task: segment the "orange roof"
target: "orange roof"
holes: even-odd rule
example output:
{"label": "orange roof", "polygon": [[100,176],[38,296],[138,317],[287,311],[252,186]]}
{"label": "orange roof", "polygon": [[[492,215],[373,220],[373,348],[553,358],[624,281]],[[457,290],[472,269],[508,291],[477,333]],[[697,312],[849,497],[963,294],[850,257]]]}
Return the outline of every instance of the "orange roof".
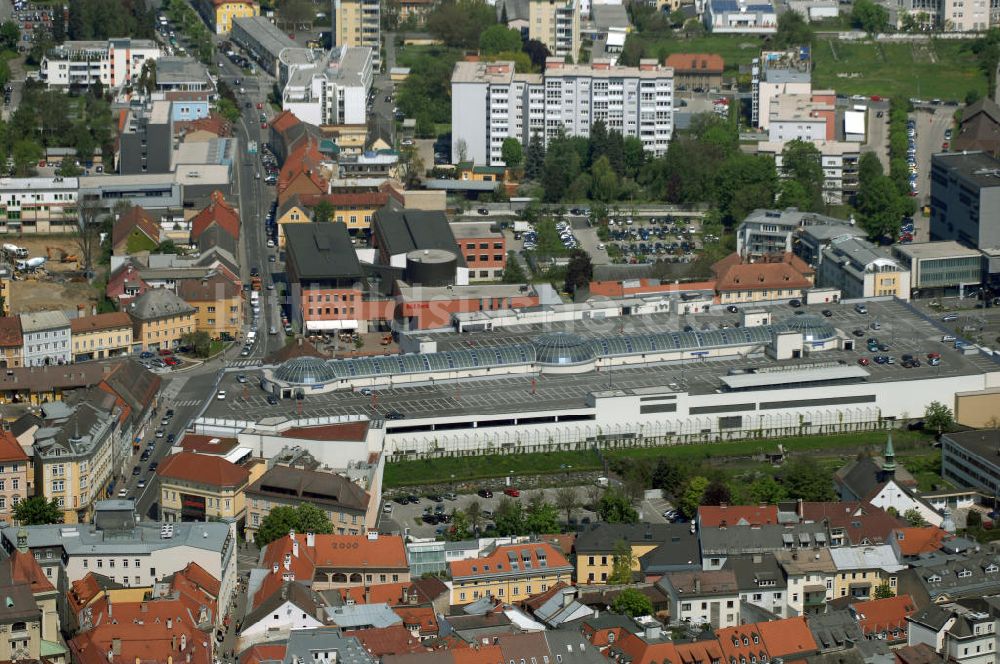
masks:
{"label": "orange roof", "polygon": [[772,289],[809,288],[813,282],[806,276],[814,276],[814,271],[800,258],[791,253],[786,253],[775,260],[754,262],[743,262],[739,254],[735,252],[712,265],[711,269],[716,278],[716,290],[721,291],[738,291]]}
{"label": "orange roof", "polygon": [[219,456],[211,455],[205,455],[184,451],[167,457],[157,470],[158,477],[163,478],[182,480],[217,487],[240,487],[245,485],[249,478],[249,471],[245,468],[238,466]]}
{"label": "orange roof", "polygon": [[399,606],[392,609],[403,621],[403,625],[408,629],[417,629],[421,635],[426,636],[436,635],[438,631],[438,625],[434,608],[429,606],[420,607],[418,606]]}
{"label": "orange roof", "polygon": [[0,431],[0,461],[27,461],[28,457],[11,432],[7,431]]}
{"label": "orange roof", "polygon": [[[490,576],[498,573],[507,574],[512,571],[508,553],[513,553],[518,561],[520,571],[533,573],[540,570],[547,574],[551,574],[554,570],[570,566],[565,557],[552,545],[548,543],[532,543],[517,545],[509,545],[497,547],[491,555],[474,559],[453,561],[449,563],[452,578],[466,577]],[[543,552],[547,561],[544,566],[539,564],[539,551]],[[523,565],[522,560],[525,556],[530,559],[531,565],[530,569]]]}
{"label": "orange roof", "polygon": [[194,243],[206,229],[214,223],[238,240],[240,231],[240,218],[234,207],[225,200],[224,195],[217,190],[211,193],[211,203],[197,214],[191,221],[191,239]]}
{"label": "orange roof", "polygon": [[175,132],[184,131],[185,134],[200,131],[205,131],[220,137],[230,136],[232,133],[232,128],[231,123],[220,115],[213,113],[211,115],[193,120],[179,122],[175,124]]}
{"label": "orange roof", "polygon": [[112,247],[117,248],[122,242],[126,241],[133,228],[137,228],[153,242],[158,243],[160,235],[160,228],[155,218],[140,206],[134,205],[121,213],[112,228]]}
{"label": "orange roof", "polygon": [[721,505],[719,506],[699,506],[698,511],[698,520],[701,528],[716,528],[726,526],[751,525],[777,525],[778,510],[776,505],[752,506],[743,506]]}
{"label": "orange roof", "polygon": [[252,647],[242,652],[239,656],[239,664],[261,664],[261,662],[280,661],[284,659],[288,645],[282,644],[277,645],[267,644],[260,644]]}
{"label": "orange roof", "polygon": [[344,600],[351,599],[357,604],[388,604],[392,606],[402,603],[403,590],[409,588],[410,583],[390,583],[366,587],[359,586],[340,589],[341,596]]}
{"label": "orange roof", "polygon": [[721,55],[708,53],[676,53],[668,56],[665,61],[665,65],[673,68],[675,74],[702,74],[707,73],[722,74],[724,70],[724,60]]}
{"label": "orange roof", "polygon": [[745,661],[751,661],[751,655],[761,662],[767,661],[768,654],[756,624],[750,624],[720,629],[715,632],[724,656],[722,660],[727,662],[738,661],[744,656]]}
{"label": "orange roof", "polygon": [[345,423],[290,428],[281,433],[281,437],[325,441],[362,441],[366,440],[368,429],[368,421],[358,421]]}
{"label": "orange roof", "polygon": [[939,550],[947,534],[943,529],[932,526],[925,527],[910,527],[898,528],[893,531],[893,539],[901,554],[905,556],[914,556],[924,553],[931,553]]}
{"label": "orange roof", "polygon": [[272,119],[269,124],[271,129],[278,133],[283,133],[292,127],[301,123],[301,121],[290,111],[284,110]]}
{"label": "orange roof", "polygon": [[127,313],[121,312],[112,312],[74,318],[70,320],[72,334],[79,334],[126,327],[131,328],[132,322]]}
{"label": "orange roof", "polygon": [[851,605],[863,633],[867,636],[885,631],[900,630],[906,631],[907,624],[906,618],[912,615],[916,610],[915,604],[910,595],[905,594],[894,597],[856,603]]}
{"label": "orange roof", "polygon": [[177,586],[179,582],[190,584],[192,587],[197,588],[216,599],[218,598],[221,590],[221,581],[195,562],[190,562],[185,568],[174,575],[174,585]]}
{"label": "orange roof", "polygon": [[5,317],[0,317],[0,347],[19,347],[23,344],[23,340],[19,316],[7,316]]}
{"label": "orange roof", "polygon": [[817,650],[817,645],[804,616],[755,624],[771,658],[779,657],[788,658],[796,655],[811,654]]}
{"label": "orange roof", "polygon": [[89,572],[83,578],[71,582],[71,588],[67,593],[67,600],[74,613],[79,612],[98,596],[103,590],[99,584],[93,572]]}
{"label": "orange roof", "polygon": [[322,174],[322,164],[326,159],[323,154],[319,152],[318,146],[314,139],[308,139],[296,147],[287,157],[279,174],[277,185],[277,189],[279,196],[287,189],[294,180],[301,176],[308,178],[319,192],[327,192],[327,183]]}
{"label": "orange roof", "polygon": [[499,645],[482,645],[475,648],[464,647],[456,649],[449,650],[453,664],[494,664],[505,661],[503,651]]}
{"label": "orange roof", "polygon": [[[278,565],[278,572],[267,575],[281,578],[285,571],[291,571],[297,580],[312,580],[315,567],[355,570],[362,568],[373,568],[409,570],[405,546],[400,536],[361,535],[313,534],[314,546],[307,546],[307,534],[296,533],[293,541],[298,543],[298,556],[294,552],[292,535],[283,537],[268,544],[263,555],[264,568],[273,570],[274,565]],[[283,569],[286,553],[290,556],[288,570]]]}
{"label": "orange roof", "polygon": [[702,291],[714,292],[716,285],[715,280],[695,282],[672,283],[661,283],[660,279],[645,278],[641,279],[630,280],[630,284],[626,289],[624,281],[591,281],[588,287],[591,296],[620,297],[668,292],[673,293],[680,293]]}
{"label": "orange roof", "polygon": [[386,628],[371,628],[349,632],[345,635],[357,637],[366,651],[376,659],[380,658],[386,655],[395,655],[424,652],[429,652],[428,648],[422,644],[421,639],[412,635],[403,625],[394,625]]}
{"label": "orange roof", "polygon": [[55,587],[45,575],[41,567],[33,555],[29,553],[23,553],[14,548],[10,558],[12,580],[30,584],[32,594],[55,591]]}
{"label": "orange roof", "polygon": [[198,434],[186,434],[180,443],[180,447],[187,451],[205,454],[226,455],[239,444],[237,438],[220,437]]}

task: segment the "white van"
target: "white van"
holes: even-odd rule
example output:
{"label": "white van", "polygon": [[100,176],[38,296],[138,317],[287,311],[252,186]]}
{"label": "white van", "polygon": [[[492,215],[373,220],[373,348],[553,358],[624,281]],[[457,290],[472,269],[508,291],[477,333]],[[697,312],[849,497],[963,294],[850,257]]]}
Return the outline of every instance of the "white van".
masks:
{"label": "white van", "polygon": [[251,346],[255,341],[257,335],[256,331],[252,330],[246,335],[246,343]]}

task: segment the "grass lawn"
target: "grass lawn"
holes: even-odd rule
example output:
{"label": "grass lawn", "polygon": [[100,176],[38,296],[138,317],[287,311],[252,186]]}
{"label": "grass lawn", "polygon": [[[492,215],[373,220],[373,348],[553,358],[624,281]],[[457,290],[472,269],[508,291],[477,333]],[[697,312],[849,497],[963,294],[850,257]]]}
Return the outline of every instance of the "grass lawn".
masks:
{"label": "grass lawn", "polygon": [[452,48],[442,45],[407,45],[407,46],[396,46],[396,66],[401,67],[413,67],[415,62],[423,56],[428,55],[437,58],[450,58],[455,61],[460,60],[463,54],[462,49]]}
{"label": "grass lawn", "polygon": [[970,47],[971,41],[935,40],[928,44],[851,43],[828,39],[820,39],[815,43],[813,89],[835,89],[838,93],[873,95],[963,100],[968,91],[975,90],[984,95],[987,91],[987,81],[979,69]]}
{"label": "grass lawn", "polygon": [[[386,466],[384,483],[387,488],[413,485],[451,482],[453,478],[459,482],[502,476],[513,470],[514,474],[553,474],[565,471],[568,465],[575,471],[597,470],[603,467],[598,456],[593,451],[583,452],[558,452],[534,454],[476,456],[390,463]],[[887,437],[883,431],[835,435],[811,436],[753,441],[740,441],[607,451],[604,456],[609,459],[622,457],[654,460],[662,457],[698,461],[728,457],[749,457],[765,451],[774,451],[780,443],[789,452],[823,452],[850,457],[865,447],[880,450]],[[921,485],[929,490],[931,483],[942,483],[934,468],[939,467],[940,453],[927,451],[931,436],[922,433],[898,430],[893,432],[893,440],[898,455],[904,462],[911,457],[917,464],[913,471]],[[832,470],[843,464],[840,458],[817,460],[830,464]]]}
{"label": "grass lawn", "polygon": [[716,53],[723,57],[726,71],[736,72],[741,65],[749,65],[751,60],[759,54],[764,41],[759,37],[748,35],[707,35],[702,37],[685,38],[680,36],[673,36],[656,40],[644,41],[644,57],[656,57],[661,61],[673,53]]}

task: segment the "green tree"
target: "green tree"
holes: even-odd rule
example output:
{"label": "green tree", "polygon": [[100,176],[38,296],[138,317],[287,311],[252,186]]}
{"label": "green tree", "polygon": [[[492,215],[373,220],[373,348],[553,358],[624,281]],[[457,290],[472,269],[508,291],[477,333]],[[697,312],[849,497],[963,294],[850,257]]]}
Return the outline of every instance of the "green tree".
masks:
{"label": "green tree", "polygon": [[557,507],[545,501],[541,493],[533,495],[525,514],[524,527],[524,534],[537,534],[556,533],[560,532]]}
{"label": "green tree", "polygon": [[509,284],[518,284],[527,282],[528,278],[523,268],[514,251],[512,250],[508,252],[506,265],[501,276],[501,282]]}
{"label": "green tree", "polygon": [[619,539],[614,546],[614,551],[612,561],[612,571],[607,580],[608,585],[624,585],[632,583],[633,577],[634,555],[630,544],[623,539]]}
{"label": "green tree", "polygon": [[530,180],[535,180],[539,178],[543,172],[546,153],[545,146],[542,138],[540,132],[534,132],[529,140],[527,148],[525,152],[525,176]]}
{"label": "green tree", "polygon": [[469,539],[472,535],[472,531],[470,525],[470,520],[467,514],[461,510],[453,509],[451,516],[452,517],[450,525],[446,531],[447,539],[454,541],[459,541]]}
{"label": "green tree", "polygon": [[683,486],[687,479],[689,473],[689,469],[673,459],[662,457],[658,460],[652,474],[651,482],[653,487],[661,490],[666,496],[675,497]]}
{"label": "green tree", "polygon": [[954,418],[951,410],[948,406],[937,401],[932,401],[926,406],[924,414],[925,426],[930,429],[938,432],[939,434],[946,430],[951,429],[954,424]]}
{"label": "green tree", "polygon": [[483,518],[481,505],[479,501],[474,499],[466,506],[465,513],[468,518],[471,530],[473,533],[477,533],[482,522]]}
{"label": "green tree", "polygon": [[689,479],[677,503],[677,507],[684,516],[692,520],[697,513],[698,508],[701,504],[706,490],[710,483],[707,477],[700,476],[694,476]]}
{"label": "green tree", "polygon": [[564,285],[565,292],[573,293],[579,288],[588,286],[593,277],[593,267],[589,253],[579,249],[575,249],[571,255],[566,270],[566,275]]}
{"label": "green tree", "polygon": [[791,179],[785,179],[779,183],[779,193],[777,199],[777,206],[782,209],[786,208],[793,207],[806,211],[813,209],[814,198],[801,182]]}
{"label": "green tree", "polygon": [[229,122],[234,123],[238,122],[240,118],[240,112],[235,102],[225,97],[220,97],[216,103],[216,111]]}
{"label": "green tree", "polygon": [[497,22],[494,8],[481,0],[442,0],[432,10],[426,18],[425,25],[428,32],[440,39],[448,46],[466,49],[473,49],[479,46],[480,35]]}
{"label": "green tree", "polygon": [[863,152],[858,163],[858,173],[859,181],[863,182],[871,180],[884,175],[883,167],[880,160],[875,152]]}
{"label": "green tree", "polygon": [[501,151],[501,156],[507,168],[514,169],[518,168],[522,165],[524,158],[524,152],[519,140],[512,137],[508,137],[503,140]]}
{"label": "green tree", "polygon": [[12,148],[11,154],[14,164],[14,175],[20,177],[26,177],[32,175],[36,172],[37,165],[43,154],[42,148],[36,141],[29,139],[16,140]]}
{"label": "green tree", "polygon": [[617,200],[620,186],[618,176],[612,168],[608,156],[604,155],[599,158],[593,166],[591,172],[591,198],[606,203]]}
{"label": "green tree", "polygon": [[335,212],[335,208],[329,200],[325,199],[321,199],[313,208],[313,221],[317,223],[324,223],[332,221]]}
{"label": "green tree", "polygon": [[722,479],[717,478],[710,481],[703,493],[701,501],[701,505],[718,505],[727,504],[732,502],[732,497],[730,489]]}
{"label": "green tree", "polygon": [[156,248],[155,253],[164,254],[178,254],[181,252],[173,240],[167,239],[160,243]]}
{"label": "green tree", "polygon": [[72,158],[64,158],[56,172],[60,177],[77,177],[83,174],[83,170]]}
{"label": "green tree", "polygon": [[878,238],[884,236],[895,237],[898,233],[901,220],[906,208],[903,197],[896,185],[889,176],[883,176],[861,182],[856,199],[856,205],[860,218],[860,223],[871,238]]}
{"label": "green tree", "polygon": [[207,331],[202,330],[198,331],[193,331],[183,334],[181,338],[181,344],[190,348],[193,356],[203,358],[208,357],[211,351],[211,338]]}
{"label": "green tree", "polygon": [[965,104],[970,105],[978,101],[982,96],[978,90],[972,89],[968,90],[965,96]]}
{"label": "green tree", "polygon": [[614,599],[611,605],[611,610],[616,613],[633,617],[652,615],[654,611],[654,607],[650,598],[635,588],[626,588]]}
{"label": "green tree", "polygon": [[479,48],[481,55],[494,55],[504,52],[515,51],[520,51],[522,47],[522,39],[519,31],[510,29],[503,25],[496,24],[488,27],[479,35]]}
{"label": "green tree", "polygon": [[557,508],[565,513],[567,523],[571,520],[573,512],[580,506],[580,499],[576,487],[568,486],[558,488],[555,497],[555,504]]}
{"label": "green tree", "polygon": [[913,527],[924,527],[928,525],[928,523],[919,510],[915,508],[911,508],[903,514],[903,518]]}
{"label": "green tree", "polygon": [[494,513],[494,521],[496,525],[497,534],[501,536],[511,536],[524,534],[525,530],[525,514],[521,503],[513,500],[507,496],[503,496],[500,500]]}
{"label": "green tree", "polygon": [[982,527],[982,514],[977,510],[971,508],[968,512],[966,519],[966,529],[976,529]]}
{"label": "green tree", "polygon": [[875,588],[874,596],[874,600],[893,598],[895,595],[887,580]]}
{"label": "green tree", "polygon": [[322,510],[309,503],[301,503],[297,507],[285,506],[274,507],[262,521],[255,537],[255,542],[261,547],[280,538],[288,535],[291,530],[300,533],[310,532],[320,534],[328,534],[333,532],[333,525]]}
{"label": "green tree", "polygon": [[559,202],[565,198],[569,187],[581,172],[582,161],[579,154],[570,140],[563,132],[549,140],[544,160],[543,171],[541,175],[544,197],[545,202]]}
{"label": "green tree", "polygon": [[615,488],[610,488],[602,494],[597,506],[596,512],[603,521],[610,523],[634,523],[638,522],[638,514],[627,497]]}
{"label": "green tree", "polygon": [[786,465],[781,477],[781,482],[790,498],[813,502],[827,502],[835,499],[830,475],[822,467],[810,460],[803,458],[799,458]]}
{"label": "green tree", "polygon": [[790,48],[796,46],[812,44],[813,32],[808,22],[802,14],[792,9],[781,13],[778,18],[777,29],[774,39],[775,45],[780,48]]}
{"label": "green tree", "polygon": [[972,43],[971,50],[976,56],[980,69],[986,76],[989,87],[989,93],[992,97],[995,90],[995,74],[1000,63],[1000,28],[993,27]]}
{"label": "green tree", "polygon": [[759,208],[769,208],[773,206],[778,184],[774,161],[769,158],[736,152],[728,158],[717,171],[716,182],[716,196],[720,210],[727,221],[731,223],[737,223],[743,219],[753,210]]}
{"label": "green tree", "polygon": [[888,32],[890,26],[888,10],[880,4],[876,4],[873,0],[855,0],[851,15],[852,24],[857,28],[863,30],[871,37]]}
{"label": "green tree", "polygon": [[44,496],[35,496],[21,501],[14,508],[14,518],[19,524],[24,526],[54,524],[63,523],[63,512],[56,499],[47,500]]}
{"label": "green tree", "polygon": [[4,21],[0,26],[0,50],[16,51],[21,39],[20,29],[17,23],[13,21]]}
{"label": "green tree", "polygon": [[551,54],[546,45],[541,41],[533,39],[529,39],[524,42],[521,50],[528,55],[535,69],[540,70],[544,68],[546,60]]}
{"label": "green tree", "polygon": [[783,174],[801,185],[807,196],[808,204],[803,210],[818,211],[822,209],[823,205],[822,190],[823,192],[824,173],[822,168],[821,153],[813,143],[800,140],[794,140],[787,142],[782,152],[782,168]]}
{"label": "green tree", "polygon": [[755,504],[775,504],[787,498],[787,493],[784,487],[780,484],[770,475],[761,475],[750,484],[748,488],[748,497]]}

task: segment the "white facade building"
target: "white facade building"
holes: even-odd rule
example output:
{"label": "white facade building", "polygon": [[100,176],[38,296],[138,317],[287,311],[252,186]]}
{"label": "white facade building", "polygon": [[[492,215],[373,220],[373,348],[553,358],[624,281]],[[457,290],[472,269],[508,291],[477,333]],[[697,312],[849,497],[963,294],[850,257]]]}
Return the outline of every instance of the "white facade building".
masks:
{"label": "white facade building", "polygon": [[673,69],[659,65],[653,60],[641,60],[639,67],[618,67],[603,59],[588,65],[568,65],[556,58],[549,58],[544,75],[514,73],[514,62],[458,62],[452,75],[452,161],[470,160],[483,165],[502,165],[502,145],[505,138],[514,137],[524,146],[536,132],[547,140],[564,130],[569,136],[588,136],[593,123],[601,119],[609,129],[642,140],[645,151],[658,155],[665,153],[673,131]]}
{"label": "white facade building", "polygon": [[[833,205],[838,205],[847,201],[858,189],[858,175],[857,170],[860,157],[860,144],[855,142],[817,140],[811,141],[820,152],[824,175],[823,192],[824,202]],[[773,156],[780,175],[782,160],[781,155],[787,142],[761,141],[758,145],[758,153]]]}
{"label": "white facade building", "polygon": [[835,93],[831,91],[827,93],[818,92],[811,94],[787,94],[777,97],[770,106],[768,129],[768,138],[770,142],[779,142],[795,140],[812,141],[835,139],[834,123],[835,115]]}
{"label": "white facade building", "polygon": [[769,2],[763,2],[749,3],[744,0],[709,0],[706,4],[704,15],[705,25],[709,32],[721,34],[774,34],[777,30],[777,13],[774,5]]}
{"label": "white facade building", "polygon": [[46,311],[42,312],[20,314],[23,339],[23,363],[25,367],[41,366],[72,363],[71,329],[68,317],[60,311]]}
{"label": "white facade building", "polygon": [[289,65],[288,80],[282,94],[282,108],[293,113],[303,122],[314,125],[364,125],[366,121],[366,102],[372,83],[374,62],[372,49],[367,47],[351,47],[343,46],[334,49],[313,63]]}
{"label": "white facade building", "polygon": [[766,130],[770,119],[770,108],[772,103],[778,96],[788,94],[811,94],[811,52],[809,46],[802,46],[797,49],[792,49],[785,51],[764,51],[759,58],[755,58],[752,63],[751,78],[752,101],[751,110],[751,124]]}
{"label": "white facade building", "polygon": [[0,234],[27,234],[72,233],[76,231],[78,223],[77,205],[79,180],[75,178],[56,177],[13,178],[0,178]]}
{"label": "white facade building", "polygon": [[69,41],[51,50],[40,62],[39,77],[50,86],[88,86],[99,82],[105,86],[119,88],[138,78],[146,61],[155,60],[162,54],[156,41],[126,38],[111,38],[107,42],[95,41]]}

